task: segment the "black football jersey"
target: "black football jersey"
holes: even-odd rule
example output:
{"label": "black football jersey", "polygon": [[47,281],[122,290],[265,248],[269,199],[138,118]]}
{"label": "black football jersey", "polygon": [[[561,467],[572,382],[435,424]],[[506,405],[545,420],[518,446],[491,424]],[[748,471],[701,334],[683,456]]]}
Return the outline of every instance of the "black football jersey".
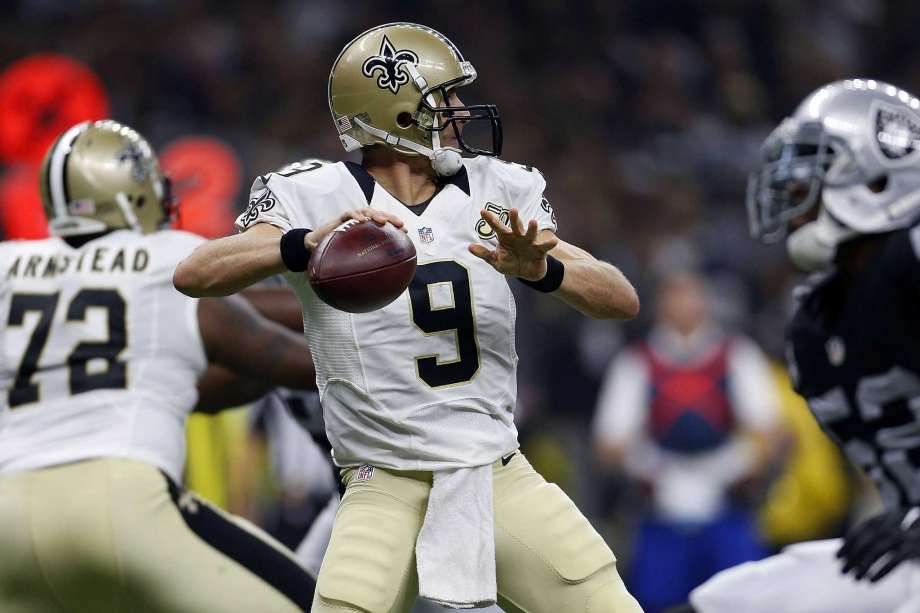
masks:
{"label": "black football jersey", "polygon": [[788,329],[790,371],[797,391],[806,399],[811,410],[823,428],[842,448],[853,463],[863,469],[876,483],[886,507],[920,505],[920,225],[889,234],[881,248],[871,255],[866,268],[855,277],[846,278],[838,271],[815,279],[799,291],[797,308]]}

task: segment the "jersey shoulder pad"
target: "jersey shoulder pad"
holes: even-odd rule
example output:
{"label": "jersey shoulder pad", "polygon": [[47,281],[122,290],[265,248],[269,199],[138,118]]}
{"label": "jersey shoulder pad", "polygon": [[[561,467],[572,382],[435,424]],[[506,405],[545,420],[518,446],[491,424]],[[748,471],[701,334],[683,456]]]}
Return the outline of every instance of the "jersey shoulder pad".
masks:
{"label": "jersey shoulder pad", "polygon": [[164,229],[145,236],[145,240],[159,249],[168,249],[185,254],[189,253],[196,248],[207,241],[204,237],[184,230]]}
{"label": "jersey shoulder pad", "polygon": [[258,177],[253,186],[253,192],[259,184],[276,193],[295,190],[301,193],[327,193],[336,189],[341,183],[342,173],[346,171],[343,164],[319,159],[308,158],[287,165],[278,170]]}
{"label": "jersey shoulder pad", "polygon": [[202,237],[193,233],[180,230],[164,229],[145,235],[140,235],[135,244],[147,251],[150,259],[150,271],[164,271],[170,280],[176,266],[199,246],[207,241]]}
{"label": "jersey shoulder pad", "polygon": [[499,158],[484,156],[478,156],[468,160],[468,168],[471,172],[488,174],[491,178],[504,184],[510,188],[524,191],[533,189],[534,184],[545,185],[545,181],[541,172],[535,166],[506,161]]}
{"label": "jersey shoulder pad", "polygon": [[546,185],[544,177],[536,167],[507,161],[492,157],[479,156],[467,160],[467,168],[470,173],[471,182],[487,185],[499,185],[510,197],[512,201],[512,206],[523,207],[533,203],[541,197]]}
{"label": "jersey shoulder pad", "polygon": [[249,202],[246,208],[236,221],[237,230],[243,231],[259,223],[267,223],[286,231],[294,227],[313,227],[326,217],[320,206],[329,199],[323,197],[340,189],[348,172],[344,164],[308,159],[287,166],[277,171],[258,176],[252,184]]}

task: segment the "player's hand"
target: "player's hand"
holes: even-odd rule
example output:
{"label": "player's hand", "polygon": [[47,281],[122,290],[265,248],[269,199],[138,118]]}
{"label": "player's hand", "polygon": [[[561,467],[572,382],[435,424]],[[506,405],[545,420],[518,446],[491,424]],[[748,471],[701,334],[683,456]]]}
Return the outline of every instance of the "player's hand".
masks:
{"label": "player's hand", "polygon": [[842,573],[852,573],[856,579],[868,578],[872,582],[879,581],[898,566],[902,561],[920,557],[920,507],[906,510],[902,509],[888,511],[864,521],[851,530],[846,537],[844,544],[837,553],[837,557],[843,560]]}
{"label": "player's hand", "polygon": [[483,209],[479,212],[481,216],[497,235],[498,245],[494,250],[477,243],[469,245],[469,252],[490,264],[499,272],[509,276],[515,276],[531,281],[538,281],[546,275],[547,269],[546,254],[557,245],[558,239],[554,236],[539,238],[536,221],[531,219],[525,231],[517,209],[512,208],[509,213],[509,226],[505,225],[496,214]]}
{"label": "player's hand", "polygon": [[343,213],[318,229],[314,229],[305,236],[305,244],[310,250],[315,249],[324,238],[344,222],[352,219],[360,222],[371,220],[382,226],[389,222],[397,228],[407,232],[401,219],[391,214],[367,207],[366,208],[358,209]]}

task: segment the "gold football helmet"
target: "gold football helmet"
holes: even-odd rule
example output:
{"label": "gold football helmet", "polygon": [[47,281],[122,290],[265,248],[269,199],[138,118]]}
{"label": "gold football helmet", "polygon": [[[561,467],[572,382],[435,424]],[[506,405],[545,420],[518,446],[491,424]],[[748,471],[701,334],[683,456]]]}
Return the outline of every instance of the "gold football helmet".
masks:
{"label": "gold football helmet", "polygon": [[49,222],[49,231],[52,235],[66,237],[99,233],[119,229],[129,229],[145,234],[155,231],[170,220],[173,210],[169,183],[161,171],[156,157],[148,142],[132,128],[111,120],[80,123],[65,131],[54,143],[46,154],[41,168],[40,183],[43,206]]}
{"label": "gold football helmet", "polygon": [[[462,150],[470,154],[497,156],[501,153],[502,135],[500,116],[495,105],[446,106],[450,90],[472,83],[478,74],[452,42],[438,32],[425,26],[409,23],[390,23],[367,30],[346,45],[333,64],[328,85],[329,106],[341,141],[347,152],[378,143],[408,155],[424,155],[436,163],[441,151],[441,133],[446,129],[452,129]],[[471,121],[487,121],[491,123],[492,145],[490,149],[477,148],[464,141],[460,125]]]}

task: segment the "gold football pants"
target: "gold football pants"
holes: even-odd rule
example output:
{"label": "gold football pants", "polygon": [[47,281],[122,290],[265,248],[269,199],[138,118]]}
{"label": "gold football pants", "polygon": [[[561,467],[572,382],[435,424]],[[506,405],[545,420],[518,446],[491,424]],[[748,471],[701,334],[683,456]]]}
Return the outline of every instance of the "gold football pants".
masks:
{"label": "gold football pants", "polygon": [[[616,570],[615,557],[606,543],[557,485],[546,482],[518,451],[505,466],[498,460],[493,466],[493,497],[496,549],[496,563],[499,605],[508,613],[641,613],[640,607],[626,589]],[[370,480],[356,480],[357,468],[343,471],[346,490],[335,520],[332,536],[319,575],[312,611],[322,613],[362,612],[369,613],[394,613],[408,611],[417,597],[418,587],[414,548],[425,514],[432,473],[375,469]]]}
{"label": "gold football pants", "polygon": [[172,483],[156,468],[136,461],[110,459],[88,461],[0,476],[0,607],[4,613],[99,612],[168,613],[284,613],[308,610],[312,597],[312,580],[282,546],[244,520],[224,513]]}

